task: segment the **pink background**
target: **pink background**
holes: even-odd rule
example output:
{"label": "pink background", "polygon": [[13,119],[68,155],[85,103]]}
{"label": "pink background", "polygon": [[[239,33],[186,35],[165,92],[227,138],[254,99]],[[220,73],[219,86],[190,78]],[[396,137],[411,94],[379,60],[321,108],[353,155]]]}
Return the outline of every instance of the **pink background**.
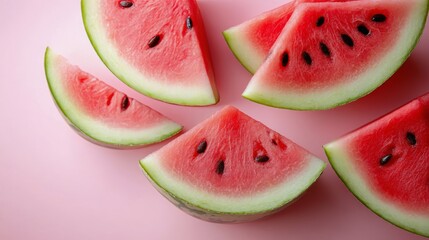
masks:
{"label": "pink background", "polygon": [[57,110],[50,96],[43,70],[43,53],[48,45],[94,75],[181,123],[187,130],[227,104],[235,105],[250,115],[305,147],[326,161],[321,145],[397,107],[429,90],[429,31],[428,26],[411,57],[388,82],[371,94],[348,105],[331,110],[301,112],[269,108],[243,99],[241,95],[250,77],[233,56],[222,37],[221,31],[261,12],[282,4],[287,0],[250,1],[246,0],[200,0],[200,5],[204,18],[221,97],[220,103],[216,106],[197,108],[175,106],[155,101],[137,93],[120,82],[103,65],[92,48],[84,31],[80,13],[80,4],[78,0],[38,1],[23,0],[19,1],[3,1],[0,10],[1,42],[0,61],[0,107],[1,111],[0,140],[0,240],[28,239],[39,240],[45,239],[166,239],[272,239],[424,239],[387,223],[365,207],[348,191],[329,165],[317,183],[298,201],[280,213],[253,223],[227,225],[208,223],[193,218],[178,210],[158,193],[145,178],[137,161],[166,143],[162,143],[138,150],[115,150],[99,147],[84,140],[68,127]]}

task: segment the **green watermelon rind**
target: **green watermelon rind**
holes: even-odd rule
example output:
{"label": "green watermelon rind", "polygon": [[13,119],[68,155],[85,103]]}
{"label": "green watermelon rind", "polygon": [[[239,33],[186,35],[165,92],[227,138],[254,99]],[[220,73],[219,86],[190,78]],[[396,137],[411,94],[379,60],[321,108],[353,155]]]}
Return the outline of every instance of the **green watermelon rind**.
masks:
{"label": "green watermelon rind", "polygon": [[420,216],[415,213],[407,213],[404,209],[404,211],[399,210],[399,208],[385,201],[374,192],[370,190],[370,188],[357,171],[357,166],[353,166],[350,160],[352,157],[344,151],[346,151],[347,147],[342,145],[341,139],[325,145],[323,146],[324,150],[333,169],[344,184],[355,197],[370,210],[383,219],[398,227],[413,233],[424,236],[429,237],[429,216]]}
{"label": "green watermelon rind", "polygon": [[173,104],[189,106],[204,106],[216,104],[220,99],[213,83],[207,78],[208,85],[202,87],[198,87],[179,85],[174,86],[162,84],[140,72],[124,59],[121,57],[116,49],[107,39],[104,28],[97,19],[99,17],[96,5],[98,1],[88,0],[81,0],[81,12],[85,30],[90,41],[94,49],[102,61],[115,76],[131,88],[149,97],[165,102]]}
{"label": "green watermelon rind", "polygon": [[277,19],[283,17],[285,12],[284,8],[291,4],[296,4],[291,1],[274,9],[264,12],[256,17],[246,21],[238,25],[229,28],[222,32],[224,38],[229,48],[240,63],[250,74],[254,74],[266,58],[267,53],[262,50],[262,49],[254,47],[256,45],[250,41],[246,39],[246,35],[250,35],[247,33],[250,24],[251,26],[255,21],[260,22],[267,21],[266,18],[270,19],[274,15]]}
{"label": "green watermelon rind", "polygon": [[90,117],[78,109],[63,91],[60,81],[60,74],[56,72],[54,62],[55,54],[48,46],[45,51],[44,62],[44,68],[48,86],[54,101],[59,111],[70,126],[81,136],[87,140],[98,145],[105,147],[122,149],[139,148],[143,146],[160,142],[177,134],[182,130],[182,126],[170,120],[166,119],[166,121],[146,129],[132,129],[128,130],[124,129],[115,131],[115,129],[105,125],[102,122]]}
{"label": "green watermelon rind", "polygon": [[[422,0],[422,4],[416,4],[415,13],[409,15],[413,17],[404,25],[403,32],[397,34],[401,36],[398,41],[400,44],[395,44],[393,50],[388,53],[379,61],[371,66],[373,70],[367,71],[355,78],[361,80],[350,83],[343,84],[320,92],[314,91],[298,91],[291,94],[286,94],[277,88],[268,86],[264,86],[251,80],[242,95],[245,98],[254,102],[268,106],[294,110],[324,110],[334,108],[349,103],[365,96],[372,92],[393,76],[393,75],[403,64],[409,57],[416,46],[423,32],[427,18],[429,5],[429,1]],[[300,7],[310,4],[306,3],[302,3],[296,9],[297,12]],[[296,14],[294,13],[288,23],[291,23]],[[409,46],[405,49],[400,48],[400,45]],[[311,5],[315,5],[319,3],[311,3]]]}
{"label": "green watermelon rind", "polygon": [[239,25],[226,30],[222,32],[224,38],[228,46],[231,50],[235,57],[240,63],[249,73],[254,74],[262,63],[260,60],[264,58],[263,55],[258,54],[256,50],[250,48],[251,44],[243,43],[247,39],[240,39],[241,35],[236,33],[236,31],[239,31]]}
{"label": "green watermelon rind", "polygon": [[[170,201],[184,211],[193,216],[207,221],[216,222],[243,222],[252,221],[279,211],[298,198],[317,180],[324,170],[327,165],[322,161],[314,157],[309,159],[308,167],[295,175],[297,176],[290,182],[282,183],[264,192],[259,195],[247,196],[242,199],[238,197],[234,198],[229,198],[225,196],[219,196],[201,191],[190,185],[182,182],[177,178],[171,176],[158,164],[160,162],[154,153],[139,161],[145,175],[160,193]],[[268,193],[278,191],[277,195]],[[269,196],[264,199],[265,193]],[[277,200],[273,198],[277,196]]]}

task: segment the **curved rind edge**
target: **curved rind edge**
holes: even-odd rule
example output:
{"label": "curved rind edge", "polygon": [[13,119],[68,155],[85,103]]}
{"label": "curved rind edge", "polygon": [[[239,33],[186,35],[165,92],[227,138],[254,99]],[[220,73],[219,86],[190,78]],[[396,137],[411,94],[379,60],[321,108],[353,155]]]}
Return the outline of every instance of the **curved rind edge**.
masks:
{"label": "curved rind edge", "polygon": [[[385,221],[390,223],[400,228],[412,233],[423,236],[429,237],[429,228],[427,228],[426,232],[423,230],[416,229],[410,226],[406,226],[405,224],[401,223],[395,221],[395,222],[390,219],[383,213],[379,211],[372,207],[370,202],[366,200],[364,196],[362,196],[355,192],[354,188],[352,187],[350,182],[346,178],[342,172],[341,173],[340,167],[337,166],[336,161],[333,156],[335,151],[334,147],[331,147],[336,141],[323,145],[324,151],[328,159],[330,164],[338,177],[344,184],[347,188],[361,203],[378,216],[385,220]],[[429,223],[429,218],[428,221]]]}
{"label": "curved rind edge", "polygon": [[231,30],[232,32],[232,28],[231,28],[222,32],[222,34],[229,48],[235,57],[239,62],[249,73],[253,75],[256,71],[258,69],[253,69],[253,67],[245,64],[246,61],[243,61],[242,59],[242,55],[238,53],[236,48],[234,47],[235,43],[234,45],[235,40],[233,36],[235,35],[230,33]]}
{"label": "curved rind edge", "polygon": [[159,137],[150,141],[143,141],[131,144],[122,144],[119,142],[109,142],[87,133],[80,127],[72,121],[70,116],[68,112],[63,108],[58,96],[52,84],[53,77],[49,75],[52,58],[52,51],[50,47],[46,47],[44,58],[44,64],[45,74],[49,89],[52,97],[57,108],[65,120],[72,129],[79,135],[88,141],[97,145],[104,147],[116,149],[131,149],[140,148],[144,146],[157,143],[165,140],[181,132],[183,127],[177,123],[175,128],[168,132],[159,135]]}
{"label": "curved rind edge", "polygon": [[239,223],[253,221],[280,211],[301,197],[317,180],[323,172],[326,167],[326,163],[321,160],[315,158],[315,160],[319,162],[320,165],[317,170],[308,181],[306,185],[296,193],[294,197],[285,201],[275,206],[272,206],[261,211],[251,211],[253,210],[236,212],[207,209],[207,207],[191,203],[190,201],[176,195],[175,195],[160,185],[151,172],[151,171],[155,171],[145,166],[144,161],[147,157],[139,161],[139,162],[144,174],[151,183],[161,194],[178,208],[192,216],[200,219],[206,221],[220,223]]}
{"label": "curved rind edge", "polygon": [[[85,31],[88,37],[90,42],[98,56],[105,65],[114,75],[128,86],[133,89],[151,98],[168,103],[173,104],[187,106],[205,106],[214,105],[219,102],[219,95],[216,89],[212,89],[211,96],[206,96],[202,98],[197,97],[193,99],[182,99],[174,98],[167,96],[162,96],[127,80],[123,73],[115,70],[116,69],[109,60],[111,57],[104,54],[104,51],[101,51],[99,45],[96,41],[94,36],[89,27],[90,23],[87,18],[93,16],[86,11],[88,11],[87,2],[91,0],[81,0],[81,11],[82,19]],[[188,94],[184,94],[185,97]]]}
{"label": "curved rind edge", "polygon": [[[242,97],[254,102],[271,107],[294,110],[299,110],[303,111],[308,110],[325,110],[335,108],[357,100],[371,93],[391,78],[404,63],[407,60],[418,43],[425,28],[429,7],[429,1],[425,0],[425,4],[423,10],[418,7],[415,8],[424,15],[421,19],[422,24],[416,33],[414,38],[408,49],[405,50],[406,54],[402,55],[395,63],[395,65],[384,69],[385,76],[378,80],[375,85],[368,87],[363,91],[351,97],[350,96],[342,98],[341,100],[335,101],[330,100],[328,103],[323,103],[318,97],[317,101],[313,101],[309,104],[302,104],[303,101],[294,100],[296,103],[291,104],[288,102],[278,98],[273,101],[273,96],[275,93],[268,90],[261,94],[261,89],[259,86],[259,93],[249,89],[253,81],[249,83],[242,95]],[[382,64],[386,66],[386,63]],[[313,95],[312,93],[307,95]]]}

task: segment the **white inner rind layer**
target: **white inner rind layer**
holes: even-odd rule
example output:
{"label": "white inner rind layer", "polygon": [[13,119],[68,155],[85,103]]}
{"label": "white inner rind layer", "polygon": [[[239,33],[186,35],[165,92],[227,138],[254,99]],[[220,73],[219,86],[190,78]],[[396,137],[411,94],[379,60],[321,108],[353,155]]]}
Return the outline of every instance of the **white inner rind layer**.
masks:
{"label": "white inner rind layer", "polygon": [[150,74],[143,72],[143,70],[135,68],[131,63],[121,56],[117,48],[106,34],[108,32],[103,24],[102,16],[100,10],[100,0],[82,0],[81,4],[83,20],[87,34],[95,50],[105,64],[119,79],[132,88],[139,92],[152,98],[171,103],[183,105],[200,106],[209,105],[217,103],[218,99],[213,90],[212,85],[207,75],[205,80],[201,78],[201,84],[195,85],[189,85],[181,84],[179,81],[174,83],[170,81],[167,85],[157,79],[150,76]]}
{"label": "white inner rind layer", "polygon": [[181,200],[198,208],[203,211],[214,212],[227,215],[236,214],[248,215],[262,213],[275,210],[294,200],[316,181],[323,171],[326,165],[324,162],[314,157],[308,160],[306,165],[299,173],[295,173],[293,177],[286,177],[286,180],[273,187],[261,192],[257,192],[244,196],[226,196],[221,194],[211,193],[186,182],[178,176],[172,175],[170,171],[162,166],[162,161],[155,152],[139,162],[140,163],[146,175],[155,184],[176,198]]}
{"label": "white inner rind layer", "polygon": [[269,11],[267,11],[256,17],[252,19],[246,21],[238,25],[232,27],[224,31],[223,35],[229,47],[235,56],[244,67],[253,75],[261,65],[269,52],[266,52],[252,40],[247,37],[250,33],[248,31],[253,28],[253,24],[256,22],[259,23],[261,22],[272,21],[271,16],[280,16],[284,15],[286,5],[293,3],[290,1],[284,5]]}
{"label": "white inner rind layer", "polygon": [[86,114],[82,111],[80,106],[76,105],[74,101],[70,97],[63,85],[64,80],[59,68],[56,64],[57,55],[47,48],[45,55],[45,71],[50,90],[58,107],[70,125],[81,134],[89,140],[99,144],[114,147],[124,148],[131,147],[136,147],[161,141],[181,131],[182,127],[178,124],[167,119],[156,124],[152,124],[151,127],[139,128],[123,128],[110,126],[103,122],[102,119],[97,119]]}
{"label": "white inner rind layer", "polygon": [[254,74],[262,63],[265,57],[265,53],[259,51],[258,52],[259,48],[255,48],[251,42],[245,36],[245,34],[239,33],[243,31],[242,27],[243,28],[248,26],[246,26],[238,25],[227,30],[223,32],[224,37],[227,43],[235,56],[239,61],[250,73]]}
{"label": "white inner rind layer", "polygon": [[366,177],[359,171],[359,167],[354,164],[356,161],[354,156],[348,152],[349,148],[340,140],[339,140],[323,146],[331,164],[338,175],[353,194],[365,205],[375,213],[393,224],[399,227],[418,234],[429,237],[429,215],[421,212],[407,210],[400,206],[396,205],[388,199],[382,197],[379,193],[375,191],[371,183],[366,181]]}
{"label": "white inner rind layer", "polygon": [[[264,76],[260,76],[256,73],[241,96],[251,100],[263,104],[275,107],[300,110],[312,110],[327,109],[348,103],[369,93],[378,87],[391,77],[395,72],[406,60],[417,43],[424,28],[428,11],[429,0],[412,0],[414,6],[410,12],[409,17],[401,28],[401,31],[397,33],[398,39],[392,48],[385,55],[380,57],[377,61],[373,61],[362,74],[347,76],[342,80],[335,81],[341,83],[331,87],[328,86],[323,88],[310,90],[304,89],[282,89],[267,85],[263,79]],[[295,11],[287,25],[295,24],[300,11],[305,11],[305,7],[298,7]],[[306,5],[309,6],[317,3],[303,4],[302,6]]]}

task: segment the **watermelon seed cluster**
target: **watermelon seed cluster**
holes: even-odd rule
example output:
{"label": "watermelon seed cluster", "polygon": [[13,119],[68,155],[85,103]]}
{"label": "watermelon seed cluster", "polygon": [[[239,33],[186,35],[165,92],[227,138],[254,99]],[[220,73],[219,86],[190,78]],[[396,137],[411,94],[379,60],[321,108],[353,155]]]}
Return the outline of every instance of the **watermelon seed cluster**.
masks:
{"label": "watermelon seed cluster", "polygon": [[[216,164],[215,172],[219,175],[223,175],[225,168],[225,161],[222,159],[220,159]],[[197,154],[201,154],[205,152],[207,148],[208,144],[206,140],[202,140],[198,145],[196,148],[196,150]]]}
{"label": "watermelon seed cluster", "polygon": [[[407,142],[412,146],[415,146],[417,143],[416,137],[414,133],[410,132],[407,132],[406,135]],[[380,159],[380,165],[383,166],[387,164],[392,158],[393,157],[392,154],[388,154]]]}
{"label": "watermelon seed cluster", "polygon": [[[344,33],[340,35],[343,42],[345,44],[351,48],[355,47],[354,46],[354,42],[350,35]],[[324,55],[330,58],[331,56],[331,52],[329,48],[325,43],[321,42],[319,43],[320,49]],[[311,56],[308,52],[304,51],[303,51],[301,55],[302,58],[307,65],[311,66],[312,64],[312,60]],[[385,22],[386,20],[387,19],[385,15],[381,14],[376,14],[372,16],[371,21],[376,22]],[[361,24],[357,26],[357,30],[362,34],[366,36],[370,35],[370,30],[363,24]],[[285,51],[282,55],[281,59],[281,63],[283,67],[287,66],[287,65],[289,61],[289,56],[287,52]],[[321,16],[317,19],[316,23],[316,27],[320,27],[324,24],[325,20],[325,16]]]}
{"label": "watermelon seed cluster", "polygon": [[[254,161],[261,164],[268,162],[270,159],[266,152],[264,148],[263,151],[255,151],[255,154]],[[215,170],[216,174],[221,175],[223,175],[225,170],[225,162],[224,158],[220,158],[216,163]],[[196,153],[199,154],[203,154],[207,149],[208,145],[207,140],[203,139],[199,143],[196,147]],[[274,146],[278,146],[279,144],[277,140],[273,138],[272,137],[271,142]],[[280,146],[283,150],[287,147],[281,142],[280,141]],[[260,143],[256,143],[256,149],[260,148]]]}

